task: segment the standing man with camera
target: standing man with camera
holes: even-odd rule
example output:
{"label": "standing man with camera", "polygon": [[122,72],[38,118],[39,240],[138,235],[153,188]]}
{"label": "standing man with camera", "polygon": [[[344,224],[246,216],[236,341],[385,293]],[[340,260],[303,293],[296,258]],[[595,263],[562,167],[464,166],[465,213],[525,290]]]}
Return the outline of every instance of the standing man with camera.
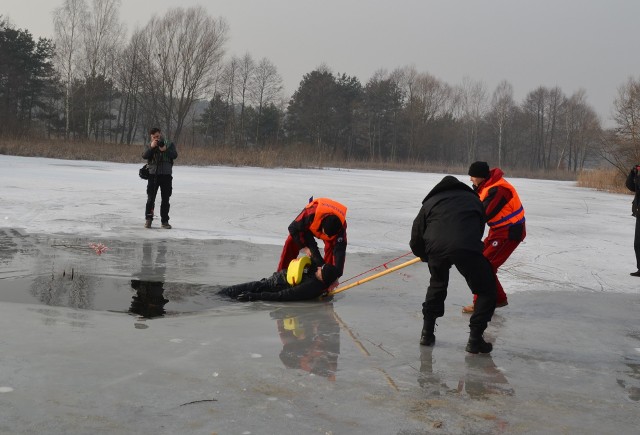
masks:
{"label": "standing man with camera", "polygon": [[174,159],[178,156],[176,148],[173,142],[165,140],[160,129],[156,127],[149,129],[150,140],[150,144],[146,145],[142,157],[148,161],[150,175],[148,180],[147,189],[147,200],[145,210],[145,228],[151,228],[154,215],[155,199],[159,188],[161,191],[161,205],[160,209],[161,227],[165,229],[171,229],[169,222],[169,212],[170,206],[169,199],[172,193],[172,168]]}

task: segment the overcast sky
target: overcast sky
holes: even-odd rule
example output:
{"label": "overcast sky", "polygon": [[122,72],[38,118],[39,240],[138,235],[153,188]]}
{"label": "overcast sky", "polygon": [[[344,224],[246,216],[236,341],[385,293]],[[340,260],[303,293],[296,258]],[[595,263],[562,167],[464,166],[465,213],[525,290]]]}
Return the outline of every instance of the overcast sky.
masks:
{"label": "overcast sky", "polygon": [[[640,1],[634,0],[386,0],[157,0],[153,1],[125,0],[121,7],[121,19],[126,23],[129,33],[137,26],[144,26],[152,15],[163,15],[170,7],[203,5],[213,16],[225,18],[231,31],[226,53],[240,56],[248,52],[257,60],[265,57],[275,64],[283,78],[287,96],[294,92],[305,74],[324,63],[334,72],[358,77],[363,84],[379,69],[391,70],[404,66],[414,66],[420,72],[427,72],[452,85],[460,84],[465,76],[475,81],[484,81],[490,94],[501,80],[505,79],[513,85],[517,102],[521,102],[528,93],[539,86],[560,87],[568,97],[581,88],[586,90],[588,100],[608,127],[617,90],[630,77],[640,78],[640,55],[637,50],[640,39]],[[52,10],[62,4],[63,0],[3,0],[0,14],[9,17],[14,26],[28,30],[35,36],[53,37]]]}

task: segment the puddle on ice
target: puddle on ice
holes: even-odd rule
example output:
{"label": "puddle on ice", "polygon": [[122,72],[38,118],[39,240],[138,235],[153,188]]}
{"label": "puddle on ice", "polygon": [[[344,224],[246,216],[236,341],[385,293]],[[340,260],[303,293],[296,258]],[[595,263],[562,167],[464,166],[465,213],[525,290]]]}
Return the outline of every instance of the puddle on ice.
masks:
{"label": "puddle on ice", "polygon": [[[29,303],[89,310],[110,311],[129,313],[145,318],[151,318],[200,311],[232,305],[232,301],[216,294],[223,287],[267,275],[276,260],[260,260],[261,250],[242,242],[214,240],[210,241],[176,240],[136,240],[130,241],[73,239],[47,235],[26,235],[14,229],[0,229],[0,302]],[[259,262],[255,269],[251,264]]]}
{"label": "puddle on ice", "polygon": [[230,301],[217,295],[218,287],[167,282],[128,280],[112,277],[103,277],[75,274],[74,278],[53,275],[1,280],[2,290],[0,294],[0,302],[32,303],[81,309],[122,312],[126,312],[150,319],[166,315],[186,313],[209,309],[231,303]]}

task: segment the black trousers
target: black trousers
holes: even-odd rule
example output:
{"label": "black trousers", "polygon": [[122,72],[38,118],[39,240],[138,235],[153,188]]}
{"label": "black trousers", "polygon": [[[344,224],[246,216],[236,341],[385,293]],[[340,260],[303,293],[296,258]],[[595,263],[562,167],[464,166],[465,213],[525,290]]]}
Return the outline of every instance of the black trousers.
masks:
{"label": "black trousers", "polygon": [[634,248],[636,259],[637,266],[637,270],[640,270],[640,217],[637,217],[636,220],[635,230],[634,243]]}
{"label": "black trousers", "polygon": [[429,256],[428,264],[431,276],[422,310],[424,319],[442,317],[445,311],[445,301],[447,294],[450,268],[453,264],[465,279],[471,291],[477,294],[474,310],[469,323],[471,330],[482,333],[486,328],[493,315],[496,305],[497,292],[495,280],[490,263],[480,252],[465,252],[439,257]]}
{"label": "black trousers", "polygon": [[160,210],[161,222],[165,223],[169,221],[169,212],[170,206],[169,199],[172,194],[172,175],[167,175],[161,174],[159,175],[151,175],[148,180],[147,189],[147,200],[145,210],[145,218],[148,220],[152,220],[154,215],[155,202],[158,190],[159,188],[161,192],[161,205]]}
{"label": "black trousers", "polygon": [[305,273],[300,284],[293,286],[288,283],[286,279],[286,271],[278,271],[271,276],[260,280],[236,285],[222,289],[219,293],[235,298],[242,293],[253,293],[256,300],[281,301],[296,301],[307,300],[319,297],[326,292],[327,286],[323,283],[315,278],[312,274]]}

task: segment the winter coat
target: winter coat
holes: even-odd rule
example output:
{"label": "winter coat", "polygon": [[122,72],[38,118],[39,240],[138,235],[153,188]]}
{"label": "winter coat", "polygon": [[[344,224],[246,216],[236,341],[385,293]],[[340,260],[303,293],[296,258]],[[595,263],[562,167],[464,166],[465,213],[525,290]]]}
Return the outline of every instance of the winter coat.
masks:
{"label": "winter coat", "polygon": [[422,206],[413,223],[411,234],[410,246],[413,253],[425,261],[430,257],[442,257],[467,251],[482,253],[483,249],[482,237],[484,232],[485,219],[483,205],[476,193],[468,186],[452,176],[446,176],[433,188],[423,201]]}
{"label": "winter coat", "polygon": [[160,175],[171,175],[172,173],[173,162],[178,156],[175,144],[167,140],[166,139],[167,147],[165,151],[161,152],[157,147],[153,149],[147,144],[145,145],[145,149],[142,155],[142,158],[147,160],[149,165],[149,173],[153,175],[157,174]]}
{"label": "winter coat", "polygon": [[626,180],[625,186],[631,191],[635,193],[634,199],[632,203],[632,215],[635,217],[639,217],[640,213],[638,213],[639,209],[640,201],[640,165],[635,165],[631,170]]}
{"label": "winter coat", "polygon": [[512,240],[521,241],[525,238],[526,234],[525,223],[525,212],[519,197],[514,187],[503,178],[504,173],[500,168],[495,168],[490,171],[490,176],[475,189],[484,205],[486,219],[489,229],[488,239],[500,238]]}

